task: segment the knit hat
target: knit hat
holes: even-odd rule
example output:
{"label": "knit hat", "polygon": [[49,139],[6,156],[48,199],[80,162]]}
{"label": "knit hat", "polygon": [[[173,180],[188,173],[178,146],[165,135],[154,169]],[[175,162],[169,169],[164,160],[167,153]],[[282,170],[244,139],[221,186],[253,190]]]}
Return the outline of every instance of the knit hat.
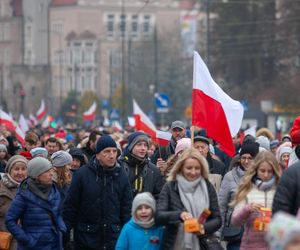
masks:
{"label": "knit hat", "polygon": [[266,239],[268,242],[271,250],[284,250],[285,248],[295,237],[300,235],[300,221],[295,217],[283,212],[277,212],[274,216],[272,220],[269,225],[268,231],[266,235]]}
{"label": "knit hat", "polygon": [[293,150],[292,149],[291,147],[280,147],[279,150],[278,155],[278,159],[276,160],[280,161],[281,157],[284,153],[288,153],[291,154]]}
{"label": "knit hat", "polygon": [[17,162],[21,162],[21,163],[25,164],[26,168],[27,167],[28,161],[24,156],[19,155],[15,155],[11,157],[8,161],[6,165],[5,170],[6,173],[10,173],[12,168]]}
{"label": "knit hat", "polygon": [[179,139],[177,142],[175,150],[175,155],[176,155],[182,151],[186,149],[188,149],[192,147],[191,143],[191,139],[189,138],[181,138],[183,139]]}
{"label": "knit hat", "polygon": [[148,144],[147,145],[149,149],[149,137],[142,131],[138,131],[133,133],[128,136],[128,143],[127,148],[129,152],[131,152],[135,145],[140,142],[143,141],[144,141]]}
{"label": "knit hat", "polygon": [[0,151],[5,151],[7,154],[7,149],[6,145],[2,144],[0,144]]}
{"label": "knit hat", "polygon": [[258,154],[259,150],[259,144],[254,142],[250,142],[246,143],[243,143],[241,147],[240,154],[241,157],[244,154],[250,154],[253,158]]}
{"label": "knit hat", "polygon": [[24,156],[27,160],[31,160],[33,158],[30,152],[26,151],[23,151],[19,153],[19,155]]}
{"label": "knit hat", "polygon": [[34,158],[28,162],[28,176],[34,178],[35,178],[44,173],[45,172],[46,172],[52,168],[52,164],[51,163],[48,159],[41,157],[36,157]]}
{"label": "knit hat", "polygon": [[146,205],[150,207],[152,209],[153,213],[155,213],[156,207],[156,202],[154,198],[151,193],[147,192],[143,192],[136,195],[133,201],[132,206],[132,217],[134,217],[137,209],[138,209],[138,207],[142,205]]}
{"label": "knit hat", "polygon": [[298,116],[294,121],[290,131],[290,137],[294,147],[295,144],[296,145],[300,144],[300,116]]}
{"label": "knit hat", "polygon": [[52,154],[51,159],[52,163],[54,167],[64,167],[64,166],[72,163],[73,162],[73,158],[72,157],[68,152],[61,150]]}
{"label": "knit hat", "polygon": [[273,149],[279,146],[279,140],[275,139],[276,140],[272,140],[270,143],[270,149]]}
{"label": "knit hat", "polygon": [[103,150],[109,147],[117,148],[116,142],[113,140],[111,136],[107,135],[105,135],[101,136],[97,141],[96,146],[96,154],[100,153]]}
{"label": "knit hat", "polygon": [[258,138],[257,136],[256,142],[258,142],[260,147],[267,149],[265,150],[270,150],[270,142],[268,138],[264,136],[259,136]]}
{"label": "knit hat", "polygon": [[46,158],[48,157],[48,152],[46,148],[41,147],[38,147],[31,149],[30,152],[33,158],[39,156]]}
{"label": "knit hat", "polygon": [[79,148],[72,148],[69,150],[69,154],[74,158],[77,158],[84,163],[84,155],[81,149]]}

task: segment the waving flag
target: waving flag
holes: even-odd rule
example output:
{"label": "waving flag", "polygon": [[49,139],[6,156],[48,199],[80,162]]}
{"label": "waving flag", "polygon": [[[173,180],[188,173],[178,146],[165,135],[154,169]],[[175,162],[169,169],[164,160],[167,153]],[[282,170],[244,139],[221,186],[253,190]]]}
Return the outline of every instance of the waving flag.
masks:
{"label": "waving flag", "polygon": [[167,146],[171,139],[172,135],[170,132],[168,132],[157,130],[156,133],[156,143],[161,146]]}
{"label": "waving flag", "polygon": [[19,118],[19,125],[20,129],[24,132],[22,133],[26,133],[29,129],[27,121],[22,113]]}
{"label": "waving flag", "polygon": [[42,98],[40,108],[38,110],[36,114],[37,119],[40,120],[44,117],[46,113],[46,109],[44,100]]}
{"label": "waving flag", "polygon": [[235,155],[235,150],[232,139],[238,132],[241,126],[244,110],[242,104],[228,96],[218,85],[212,78],[208,69],[204,62],[198,53],[194,52],[193,88],[192,97],[192,124],[206,129],[208,137],[212,138],[219,143],[222,150],[230,156]]}
{"label": "waving flag", "polygon": [[95,119],[96,115],[96,111],[97,105],[95,101],[94,101],[88,110],[83,113],[83,119],[85,122],[92,121]]}
{"label": "waving flag", "polygon": [[144,113],[135,100],[133,100],[133,111],[135,119],[135,127],[137,130],[141,130],[150,135],[153,141],[156,137],[156,128],[155,126],[146,114]]}

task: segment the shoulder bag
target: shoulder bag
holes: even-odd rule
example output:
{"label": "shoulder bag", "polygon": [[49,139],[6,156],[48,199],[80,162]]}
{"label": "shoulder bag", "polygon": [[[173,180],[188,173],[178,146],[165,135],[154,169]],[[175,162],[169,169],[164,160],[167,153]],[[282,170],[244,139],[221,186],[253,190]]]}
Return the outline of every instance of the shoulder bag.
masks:
{"label": "shoulder bag", "polygon": [[1,231],[0,232],[0,250],[8,250],[10,249],[11,243],[13,237],[12,236],[9,232]]}

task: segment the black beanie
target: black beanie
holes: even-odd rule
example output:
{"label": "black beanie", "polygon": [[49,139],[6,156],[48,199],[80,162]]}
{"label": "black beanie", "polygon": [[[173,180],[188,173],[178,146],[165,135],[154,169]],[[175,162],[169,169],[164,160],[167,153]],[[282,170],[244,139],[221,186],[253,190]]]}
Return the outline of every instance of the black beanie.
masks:
{"label": "black beanie", "polygon": [[97,154],[106,148],[110,147],[117,148],[117,144],[116,143],[112,138],[112,137],[108,135],[105,135],[101,136],[98,140],[96,144],[96,154]]}
{"label": "black beanie", "polygon": [[253,158],[258,154],[259,150],[259,144],[255,142],[246,142],[248,143],[243,143],[241,147],[240,154],[241,157],[244,154],[250,154]]}

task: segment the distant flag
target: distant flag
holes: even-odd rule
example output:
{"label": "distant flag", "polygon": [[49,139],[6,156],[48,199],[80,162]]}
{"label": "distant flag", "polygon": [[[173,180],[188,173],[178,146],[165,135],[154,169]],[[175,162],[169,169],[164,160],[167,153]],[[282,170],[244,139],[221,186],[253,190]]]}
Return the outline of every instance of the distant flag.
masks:
{"label": "distant flag", "polygon": [[30,113],[29,115],[29,119],[30,123],[32,126],[36,126],[38,123],[38,122],[35,116]]}
{"label": "distant flag", "polygon": [[25,134],[19,126],[16,126],[15,131],[15,133],[16,137],[23,147],[25,144]]}
{"label": "distant flag", "polygon": [[42,98],[40,108],[38,110],[36,114],[37,119],[40,120],[46,115],[46,108],[44,100]]}
{"label": "distant flag", "polygon": [[240,138],[240,144],[242,144],[245,137],[245,136],[250,135],[254,137],[256,137],[256,132],[257,126],[255,125],[251,127],[242,132],[241,131]]}
{"label": "distant flag", "polygon": [[235,155],[235,150],[232,139],[238,132],[241,126],[244,110],[242,104],[228,96],[218,85],[212,78],[208,69],[204,62],[198,53],[194,51],[193,89],[192,96],[192,125],[194,125],[206,129],[208,137],[212,138],[219,143],[222,150],[230,156]]}
{"label": "distant flag", "polygon": [[23,114],[21,114],[19,118],[19,125],[20,129],[24,132],[22,133],[26,133],[29,129],[28,124]]}
{"label": "distant flag", "polygon": [[119,132],[123,130],[122,126],[121,125],[118,121],[113,121],[112,124],[112,128],[117,131]]}
{"label": "distant flag", "polygon": [[43,129],[44,128],[48,128],[49,127],[52,120],[53,120],[52,116],[48,115],[47,115],[41,125]]}
{"label": "distant flag", "polygon": [[93,121],[95,119],[96,115],[96,111],[97,105],[95,101],[94,101],[88,110],[83,113],[83,121],[87,122],[89,121]]}
{"label": "distant flag", "polygon": [[0,124],[4,125],[8,130],[13,131],[15,130],[15,127],[14,122],[12,118],[9,114],[4,111],[0,109]]}
{"label": "distant flag", "polygon": [[103,122],[103,126],[108,127],[110,126],[110,121],[108,117],[105,117]]}
{"label": "distant flag", "polygon": [[133,117],[128,117],[128,123],[130,127],[135,127],[135,118]]}
{"label": "distant flag", "polygon": [[171,139],[172,135],[170,132],[166,132],[158,130],[156,132],[156,143],[161,146],[167,146]]}
{"label": "distant flag", "polygon": [[135,100],[133,100],[133,111],[135,119],[135,127],[137,130],[141,130],[150,135],[153,141],[156,137],[156,128],[155,126],[149,118],[142,110],[139,106]]}

